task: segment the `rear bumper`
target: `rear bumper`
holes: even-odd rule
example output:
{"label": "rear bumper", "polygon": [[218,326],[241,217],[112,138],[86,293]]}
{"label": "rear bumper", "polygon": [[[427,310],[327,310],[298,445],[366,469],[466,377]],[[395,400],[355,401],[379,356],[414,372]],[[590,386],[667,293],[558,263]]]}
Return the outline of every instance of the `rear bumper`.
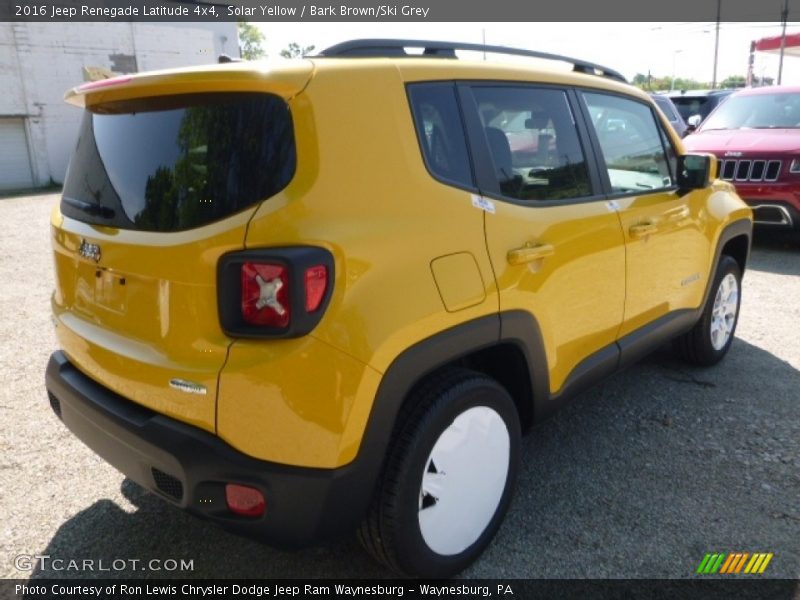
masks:
{"label": "rear bumper", "polygon": [[[152,411],[119,396],[83,374],[59,351],[51,356],[46,373],[46,386],[53,410],[69,429],[90,448],[132,480],[168,501],[200,517],[213,520],[229,530],[285,547],[298,547],[352,531],[366,512],[371,496],[374,477],[358,468],[358,462],[336,469],[318,469],[287,466],[254,459],[237,451],[214,435]],[[258,488],[266,498],[266,514],[256,519],[237,516],[227,509],[224,489],[225,483],[238,483]]]}

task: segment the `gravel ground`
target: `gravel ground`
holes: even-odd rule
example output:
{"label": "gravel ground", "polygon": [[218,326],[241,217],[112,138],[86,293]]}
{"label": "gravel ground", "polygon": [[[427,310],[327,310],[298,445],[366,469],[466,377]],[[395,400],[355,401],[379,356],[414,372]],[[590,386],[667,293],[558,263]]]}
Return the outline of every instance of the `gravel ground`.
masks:
{"label": "gravel ground", "polygon": [[[775,553],[766,576],[800,578],[800,264],[800,246],[767,239],[755,245],[745,283],[738,337],[724,363],[708,370],[688,368],[663,350],[590,391],[528,436],[517,494],[501,532],[481,560],[465,573],[466,577],[533,578],[677,578],[690,577],[706,552],[757,551]],[[192,560],[194,569],[182,576],[256,578],[299,577],[387,577],[387,573],[373,563],[352,539],[297,552],[283,552],[233,536],[187,515],[139,489],[74,438],[51,412],[43,386],[44,367],[56,345],[48,311],[52,280],[48,219],[56,194],[0,199],[0,364],[0,578],[89,577],[91,572],[57,571],[40,562],[32,572],[15,569],[17,555],[44,555],[64,559]],[[165,571],[139,571],[140,565],[110,575],[158,577]]]}

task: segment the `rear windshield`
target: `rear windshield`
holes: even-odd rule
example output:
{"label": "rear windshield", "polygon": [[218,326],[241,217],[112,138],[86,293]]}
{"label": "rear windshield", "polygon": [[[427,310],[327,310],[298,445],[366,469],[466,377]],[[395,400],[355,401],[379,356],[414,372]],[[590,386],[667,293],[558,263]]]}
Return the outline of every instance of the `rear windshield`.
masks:
{"label": "rear windshield", "polygon": [[682,118],[686,121],[692,116],[696,115],[700,115],[703,120],[710,114],[712,110],[727,98],[727,95],[720,94],[712,96],[679,96],[671,97],[672,102],[676,107]]}
{"label": "rear windshield", "polygon": [[231,215],[277,193],[287,185],[294,174],[296,159],[291,113],[285,101],[277,96],[259,93],[221,93],[149,98],[106,104],[85,113],[76,147],[65,180],[61,209],[64,215],[86,222],[136,230],[167,232],[195,228]]}

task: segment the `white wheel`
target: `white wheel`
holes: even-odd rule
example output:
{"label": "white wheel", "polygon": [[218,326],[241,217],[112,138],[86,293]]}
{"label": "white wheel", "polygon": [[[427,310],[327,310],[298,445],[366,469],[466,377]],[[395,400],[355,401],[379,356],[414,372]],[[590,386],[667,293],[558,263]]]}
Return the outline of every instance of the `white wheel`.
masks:
{"label": "white wheel", "polygon": [[675,340],[674,347],[686,360],[697,365],[710,366],[720,361],[731,346],[738,318],[741,296],[741,270],[736,260],[729,256],[722,255],[719,262],[705,306],[699,320],[692,329]]}
{"label": "white wheel", "polygon": [[710,328],[711,343],[714,349],[718,351],[725,347],[733,332],[739,307],[739,284],[733,274],[728,273],[723,278],[718,288],[713,307]]}
{"label": "white wheel", "polygon": [[419,501],[419,526],[424,541],[434,552],[447,556],[459,554],[478,540],[495,514],[505,488],[510,458],[510,436],[502,417],[494,410],[485,406],[471,408],[460,414],[438,438],[423,470]]}
{"label": "white wheel", "polygon": [[360,541],[375,558],[401,574],[434,578],[450,577],[464,569],[478,557],[494,537],[510,504],[519,463],[521,436],[517,408],[506,390],[495,381],[479,373],[463,369],[449,369],[432,377],[413,392],[400,419],[401,425],[393,436],[391,449],[369,513],[359,530]]}

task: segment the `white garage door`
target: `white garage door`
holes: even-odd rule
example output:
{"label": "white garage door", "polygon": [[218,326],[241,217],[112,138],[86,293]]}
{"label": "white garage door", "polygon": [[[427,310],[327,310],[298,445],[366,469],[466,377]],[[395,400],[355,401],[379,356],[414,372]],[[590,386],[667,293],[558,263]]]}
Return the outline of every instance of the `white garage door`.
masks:
{"label": "white garage door", "polygon": [[0,190],[8,190],[28,188],[33,187],[33,182],[28,150],[27,138],[23,120],[14,118],[0,118]]}

